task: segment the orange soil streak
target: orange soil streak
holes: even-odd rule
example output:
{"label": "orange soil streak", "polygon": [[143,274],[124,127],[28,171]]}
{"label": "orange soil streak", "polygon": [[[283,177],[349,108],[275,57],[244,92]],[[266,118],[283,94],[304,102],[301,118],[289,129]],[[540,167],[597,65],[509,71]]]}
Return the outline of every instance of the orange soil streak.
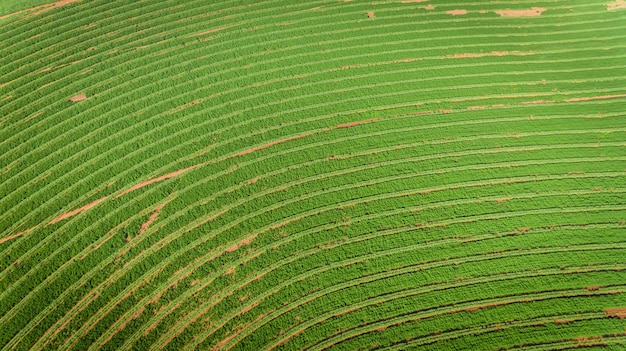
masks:
{"label": "orange soil streak", "polygon": [[271,227],[271,230],[274,230],[282,227],[294,222],[301,220],[304,217],[297,217],[299,218],[294,218],[290,220],[286,221],[283,222],[275,225]]}
{"label": "orange soil streak", "polygon": [[26,10],[23,10],[15,12],[0,16],[0,20],[2,20],[9,17],[22,13],[28,11]]}
{"label": "orange soil streak", "polygon": [[605,312],[606,313],[608,317],[617,317],[621,319],[622,319],[626,318],[626,308],[609,308],[611,309],[606,309]]}
{"label": "orange soil streak", "polygon": [[256,234],[254,235],[242,240],[239,242],[225,249],[225,252],[231,252],[235,251],[242,246],[247,245],[248,245],[255,239],[257,235]]}
{"label": "orange soil streak", "polygon": [[153,222],[157,219],[160,214],[161,210],[173,199],[170,199],[159,205],[155,207],[155,208],[152,214],[145,223],[143,223],[138,233],[138,235],[143,234]]}
{"label": "orange soil streak", "polygon": [[598,96],[590,97],[572,98],[564,101],[567,102],[571,102],[590,101],[595,100],[610,99],[626,97],[626,94],[621,94],[617,95],[612,95]]}
{"label": "orange soil streak", "polygon": [[463,58],[470,58],[493,57],[500,57],[512,55],[515,56],[526,56],[535,54],[531,51],[520,51],[514,50],[516,51],[493,51],[489,53],[466,53],[450,55],[446,55],[446,58],[452,58],[456,59]]}
{"label": "orange soil streak", "polygon": [[22,236],[34,229],[36,227],[32,227],[30,228],[25,230],[14,235],[2,238],[0,238],[0,244]]}
{"label": "orange soil streak", "polygon": [[96,200],[84,206],[72,211],[64,213],[51,220],[46,226],[53,224],[71,217],[88,210],[93,207],[97,205],[107,199],[108,199],[108,196]]}
{"label": "orange soil streak", "polygon": [[613,3],[611,3],[607,5],[607,10],[610,11],[611,11],[619,9],[626,9],[626,1],[624,0],[617,0]]}
{"label": "orange soil streak", "polygon": [[447,14],[454,16],[459,15],[463,15],[467,14],[467,11],[463,9],[454,9],[456,10],[452,10],[446,11],[446,15]]}
{"label": "orange soil streak", "polygon": [[51,10],[52,8],[61,6],[66,5],[72,3],[79,2],[82,0],[61,0],[50,4],[47,4],[39,6],[32,8],[32,10],[40,10],[34,13],[32,14],[35,15]]}
{"label": "orange soil streak", "polygon": [[[0,101],[4,101],[12,98],[13,96],[11,95],[9,95],[7,96],[1,100]],[[1,16],[0,19],[2,18]]]}
{"label": "orange soil streak", "polygon": [[116,331],[107,336],[105,340],[100,343],[99,348],[101,347],[110,341],[116,334],[118,332],[124,329],[129,322],[136,319],[144,312],[145,308],[141,307],[131,318],[124,321],[116,330]]}
{"label": "orange soil streak", "polygon": [[367,12],[366,16],[371,19],[375,18],[375,16],[374,12]]}
{"label": "orange soil streak", "polygon": [[249,328],[267,316],[275,310],[270,310],[260,315],[254,320],[248,323],[238,327],[236,331],[237,327],[233,328],[233,334],[229,335],[224,339],[217,343],[213,348],[213,350],[220,350],[227,344],[236,337]]}
{"label": "orange soil streak", "polygon": [[307,133],[296,136],[268,143],[267,144],[256,147],[243,151],[232,156],[230,157],[236,157],[241,156],[270,147],[276,145],[290,141],[306,137],[311,135],[310,133]]}
{"label": "orange soil streak", "polygon": [[173,178],[195,168],[199,167],[199,165],[195,165],[184,169],[169,173],[159,177],[141,182],[124,191],[115,197],[116,199],[124,195],[136,190],[155,183],[160,182],[167,179]]}
{"label": "orange soil streak", "polygon": [[83,93],[81,93],[77,95],[70,98],[69,101],[74,102],[82,101],[87,99],[86,95]]}
{"label": "orange soil streak", "polygon": [[546,10],[545,8],[537,7],[532,7],[532,9],[530,10],[504,10],[496,11],[494,12],[502,17],[534,17],[541,16],[542,13]]}
{"label": "orange soil streak", "polygon": [[595,291],[600,289],[600,286],[589,286],[585,288],[587,289],[585,290],[591,291]]}
{"label": "orange soil streak", "polygon": [[336,126],[337,129],[346,128],[352,127],[360,125],[374,122],[379,120],[379,118],[373,118],[371,119],[360,121],[342,124]]}
{"label": "orange soil streak", "polygon": [[213,33],[227,29],[233,26],[225,26],[227,27],[222,27],[213,29],[198,33],[189,35],[186,37],[189,38],[198,36],[202,36],[208,34]]}

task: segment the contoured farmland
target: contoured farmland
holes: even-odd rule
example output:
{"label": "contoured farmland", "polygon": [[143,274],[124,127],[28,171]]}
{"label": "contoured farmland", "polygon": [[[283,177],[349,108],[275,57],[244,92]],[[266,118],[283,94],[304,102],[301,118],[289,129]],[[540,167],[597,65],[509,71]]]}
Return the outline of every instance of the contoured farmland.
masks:
{"label": "contoured farmland", "polygon": [[625,342],[626,172],[626,66],[625,5],[623,1],[474,2],[466,4],[443,1],[170,1],[150,2],[87,0],[9,4],[0,8],[0,232],[0,344],[3,350],[157,350],[482,349],[561,349],[579,347],[623,348]]}

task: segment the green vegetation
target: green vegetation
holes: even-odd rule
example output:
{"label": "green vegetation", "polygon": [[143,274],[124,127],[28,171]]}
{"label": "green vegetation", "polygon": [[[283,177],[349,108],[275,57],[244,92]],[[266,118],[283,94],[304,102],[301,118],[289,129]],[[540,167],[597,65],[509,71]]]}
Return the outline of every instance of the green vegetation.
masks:
{"label": "green vegetation", "polygon": [[0,9],[0,350],[357,350],[494,350],[514,349],[547,350],[583,347],[623,350],[626,343],[626,4],[622,1],[476,1],[465,3],[442,1],[234,1],[81,1],[48,2],[6,1]]}

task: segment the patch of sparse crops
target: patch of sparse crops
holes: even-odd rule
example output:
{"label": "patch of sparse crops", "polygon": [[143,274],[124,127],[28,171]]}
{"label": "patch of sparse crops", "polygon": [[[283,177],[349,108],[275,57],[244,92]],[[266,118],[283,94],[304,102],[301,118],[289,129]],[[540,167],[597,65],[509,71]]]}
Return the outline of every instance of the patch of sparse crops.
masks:
{"label": "patch of sparse crops", "polygon": [[307,1],[206,2],[169,0],[147,4],[66,0],[53,3],[9,1],[0,5],[0,280],[0,349],[228,350],[448,349],[624,347],[624,306],[625,121],[624,2],[494,2],[396,1],[387,3]]}

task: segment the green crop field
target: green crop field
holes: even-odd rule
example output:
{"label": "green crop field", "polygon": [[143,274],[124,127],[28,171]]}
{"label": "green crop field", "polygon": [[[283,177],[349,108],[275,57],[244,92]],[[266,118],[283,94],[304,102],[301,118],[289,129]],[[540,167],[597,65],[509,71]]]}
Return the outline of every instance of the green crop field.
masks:
{"label": "green crop field", "polygon": [[540,1],[338,0],[60,0],[0,0],[0,350],[264,350],[559,350],[579,348],[626,351],[626,0],[544,0]]}

